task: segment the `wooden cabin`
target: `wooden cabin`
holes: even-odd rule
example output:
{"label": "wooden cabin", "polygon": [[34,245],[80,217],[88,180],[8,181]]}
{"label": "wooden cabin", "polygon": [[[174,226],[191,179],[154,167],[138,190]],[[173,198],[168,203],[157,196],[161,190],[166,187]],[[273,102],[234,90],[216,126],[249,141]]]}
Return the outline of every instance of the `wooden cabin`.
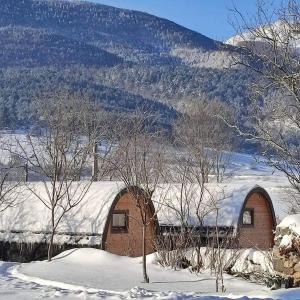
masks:
{"label": "wooden cabin", "polygon": [[[276,218],[272,202],[270,197],[266,190],[258,186],[237,186],[233,184],[229,186],[220,185],[216,186],[210,186],[208,190],[204,191],[204,195],[200,196],[201,191],[195,186],[190,186],[183,191],[181,185],[169,185],[155,192],[156,202],[163,198],[165,203],[170,203],[169,207],[161,209],[158,213],[158,218],[161,232],[172,231],[179,232],[182,227],[182,222],[180,222],[180,217],[184,220],[185,226],[189,228],[195,228],[195,239],[197,238],[197,234],[202,237],[202,242],[208,244],[215,234],[216,225],[219,229],[220,237],[224,239],[230,237],[235,240],[235,245],[242,248],[257,248],[265,250],[274,246],[274,236],[273,232],[276,226]],[[199,226],[199,221],[196,210],[198,210],[198,215],[203,216],[201,226]],[[178,217],[183,209],[183,216]],[[197,207],[200,200],[200,211]]]}
{"label": "wooden cabin", "polygon": [[[120,182],[94,182],[80,205],[66,214],[58,227],[54,240],[56,254],[67,249],[78,247],[92,247],[102,249],[117,254],[135,257],[142,255],[143,243],[143,229],[140,211],[138,204],[140,200]],[[206,194],[202,203],[203,223],[203,228],[216,228],[216,206],[218,210],[218,219],[217,226],[223,230],[230,230],[238,241],[240,246],[245,248],[256,247],[262,249],[267,249],[273,246],[273,230],[276,224],[274,211],[271,199],[266,190],[261,187],[255,186],[250,186],[232,185],[228,186],[222,185],[209,187],[212,192]],[[50,217],[49,211],[38,198],[28,191],[23,193],[24,201],[17,206],[10,208],[0,214],[0,258],[5,259],[25,261],[44,258],[47,253],[47,243],[50,233],[49,221]],[[145,248],[147,255],[155,250],[154,245],[158,234],[162,233],[166,228],[181,228],[181,221],[177,214],[170,208],[170,204],[178,208],[180,204],[178,197],[178,189],[181,185],[169,185],[165,184],[155,190],[151,199],[147,199],[147,214],[146,243]],[[188,226],[195,227],[199,223],[196,216],[195,205],[199,192],[196,187],[192,187],[189,192],[183,193],[189,199],[190,205],[187,220]],[[33,183],[36,194],[45,193],[44,185],[40,183]],[[139,195],[143,195],[142,191]]]}

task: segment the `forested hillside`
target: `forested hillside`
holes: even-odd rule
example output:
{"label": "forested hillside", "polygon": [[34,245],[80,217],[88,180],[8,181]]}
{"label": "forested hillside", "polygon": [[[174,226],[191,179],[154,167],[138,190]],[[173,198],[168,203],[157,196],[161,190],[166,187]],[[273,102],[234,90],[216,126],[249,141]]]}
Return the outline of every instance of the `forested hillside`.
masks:
{"label": "forested hillside", "polygon": [[165,123],[169,123],[175,118],[177,110],[191,99],[216,98],[231,104],[244,104],[247,100],[247,86],[251,78],[250,74],[238,69],[228,69],[232,48],[174,23],[145,13],[121,9],[87,2],[54,0],[45,1],[37,0],[0,0],[0,75],[1,127],[14,127],[30,125],[31,111],[31,100],[42,92],[57,88],[84,91],[101,103],[106,109],[126,112],[141,104],[148,106],[160,112]]}

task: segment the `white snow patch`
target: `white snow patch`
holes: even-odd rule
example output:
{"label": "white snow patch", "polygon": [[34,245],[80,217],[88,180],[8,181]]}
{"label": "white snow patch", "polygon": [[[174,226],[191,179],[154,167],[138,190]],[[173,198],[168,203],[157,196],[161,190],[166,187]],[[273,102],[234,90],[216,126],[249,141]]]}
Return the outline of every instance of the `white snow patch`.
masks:
{"label": "white snow patch", "polygon": [[[291,48],[295,49],[299,52],[300,46],[300,34],[296,31],[300,28],[298,28],[298,24],[295,24],[295,29],[293,33],[290,28],[292,23],[288,25],[284,22],[279,20],[272,23],[274,24],[262,26],[257,29],[263,31],[263,35],[271,38],[275,36],[280,39],[279,40],[282,45],[289,42]],[[245,42],[254,42],[258,44],[262,42],[266,43],[266,39],[258,37],[250,31],[245,32],[241,33],[230,38],[223,43],[235,46],[239,46]],[[293,34],[293,36],[290,35]]]}
{"label": "white snow patch", "polygon": [[300,235],[300,214],[292,214],[294,215],[290,215],[284,218],[277,227],[282,228],[288,228],[292,231],[298,235]]}
{"label": "white snow patch", "polygon": [[284,248],[288,249],[292,247],[292,245],[293,239],[291,235],[284,235],[281,240],[279,246],[279,248]]}
{"label": "white snow patch", "polygon": [[241,250],[238,254],[239,256],[232,268],[232,271],[235,272],[245,274],[254,272],[258,272],[257,267],[259,267],[259,271],[263,273],[273,274],[274,272],[270,255],[270,253],[266,251],[262,251],[255,249],[244,249],[246,250]]}

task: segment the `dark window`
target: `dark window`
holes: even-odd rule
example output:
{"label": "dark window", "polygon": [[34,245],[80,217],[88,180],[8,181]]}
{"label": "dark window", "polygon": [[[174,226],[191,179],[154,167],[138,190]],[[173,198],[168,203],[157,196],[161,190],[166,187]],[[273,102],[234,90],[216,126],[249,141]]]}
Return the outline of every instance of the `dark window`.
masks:
{"label": "dark window", "polygon": [[243,215],[243,225],[254,225],[254,209],[252,209],[248,208],[244,210]]}
{"label": "dark window", "polygon": [[112,232],[127,232],[128,230],[128,211],[114,211],[112,217]]}

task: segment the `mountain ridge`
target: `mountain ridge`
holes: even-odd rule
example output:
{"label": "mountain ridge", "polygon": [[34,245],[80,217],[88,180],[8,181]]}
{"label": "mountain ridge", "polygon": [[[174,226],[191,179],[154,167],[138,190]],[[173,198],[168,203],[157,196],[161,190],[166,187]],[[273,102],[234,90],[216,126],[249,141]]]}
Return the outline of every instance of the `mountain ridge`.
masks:
{"label": "mountain ridge", "polygon": [[[178,109],[191,100],[200,100],[204,97],[210,99],[216,98],[227,103],[241,103],[247,100],[246,77],[245,72],[240,70],[228,71],[225,67],[229,65],[232,48],[173,22],[146,13],[87,2],[48,0],[8,0],[0,2],[0,41],[4,46],[0,54],[0,69],[2,76],[0,83],[0,104],[4,107],[0,113],[6,120],[13,119],[9,126],[23,126],[30,122],[30,118],[26,119],[26,114],[30,115],[30,98],[43,91],[43,84],[35,85],[37,78],[33,73],[45,79],[45,86],[60,87],[62,82],[69,88],[81,86],[106,108],[127,112],[126,101],[132,110],[142,101],[153,107],[153,101],[158,103],[157,107],[170,123],[175,117],[174,109]],[[20,72],[32,82],[17,76]],[[17,77],[18,84],[14,84]],[[50,73],[55,75],[49,77]]]}

